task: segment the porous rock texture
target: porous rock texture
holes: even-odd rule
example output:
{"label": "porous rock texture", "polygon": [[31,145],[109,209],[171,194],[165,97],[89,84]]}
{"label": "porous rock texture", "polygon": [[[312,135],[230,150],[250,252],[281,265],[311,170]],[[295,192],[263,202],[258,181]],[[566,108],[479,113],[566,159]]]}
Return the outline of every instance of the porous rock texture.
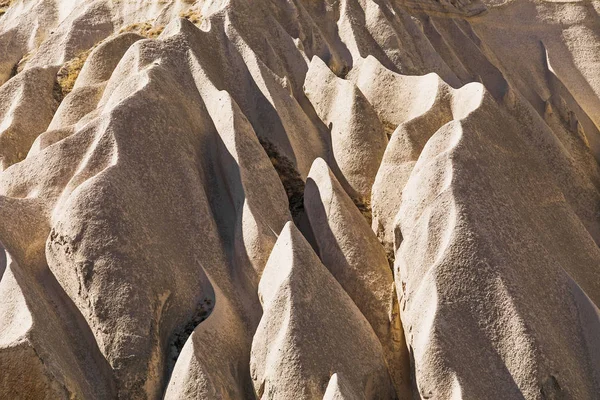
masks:
{"label": "porous rock texture", "polygon": [[93,0],[0,0],[0,399],[440,399],[594,400],[600,398],[600,5],[597,0]]}

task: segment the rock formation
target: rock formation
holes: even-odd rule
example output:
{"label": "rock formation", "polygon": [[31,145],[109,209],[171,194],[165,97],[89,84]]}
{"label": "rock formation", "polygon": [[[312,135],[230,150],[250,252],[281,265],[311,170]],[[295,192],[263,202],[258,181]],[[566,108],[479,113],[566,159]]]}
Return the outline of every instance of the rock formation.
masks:
{"label": "rock formation", "polygon": [[0,399],[489,399],[598,399],[600,387],[600,7],[595,0],[292,0],[88,1],[0,0]]}
{"label": "rock formation", "polygon": [[409,360],[400,320],[392,274],[384,251],[368,224],[328,167],[325,161],[319,158],[314,162],[308,177],[305,192],[304,204],[317,245],[320,258],[351,298],[370,324],[382,344],[389,369],[398,393],[402,397],[409,397],[410,383]]}
{"label": "rock formation", "polygon": [[263,316],[254,336],[250,361],[252,377],[256,394],[260,398],[297,399],[322,398],[328,389],[330,377],[333,373],[340,373],[347,378],[351,393],[366,399],[392,398],[394,393],[381,345],[371,326],[356,305],[336,280],[321,263],[308,243],[292,222],[288,222],[281,233],[268,261],[259,285],[259,294],[263,308]]}

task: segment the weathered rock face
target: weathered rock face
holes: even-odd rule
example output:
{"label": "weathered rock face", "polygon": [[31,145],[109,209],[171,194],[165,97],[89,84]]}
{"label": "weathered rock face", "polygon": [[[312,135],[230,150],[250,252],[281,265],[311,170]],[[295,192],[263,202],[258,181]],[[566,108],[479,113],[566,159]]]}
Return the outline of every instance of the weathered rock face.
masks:
{"label": "weathered rock face", "polygon": [[321,263],[307,241],[292,223],[288,222],[281,233],[272,252],[259,285],[259,294],[264,313],[253,340],[251,359],[251,372],[256,393],[261,398],[294,399],[310,399],[321,398],[327,393],[331,373],[339,373],[347,377],[351,392],[362,398],[369,399],[392,398],[394,391],[385,362],[381,345],[372,328],[343,288]]}
{"label": "weathered rock face", "polygon": [[371,105],[356,86],[349,82],[336,76],[320,58],[314,56],[307,73],[304,90],[320,119],[328,126],[331,136],[331,148],[333,155],[332,163],[339,168],[339,174],[343,179],[345,190],[355,199],[359,202],[369,202],[371,191],[376,174],[387,144],[387,138],[378,117]]}
{"label": "weathered rock face", "polygon": [[597,399],[600,388],[600,31],[596,2],[531,0],[338,0],[212,0],[159,2],[0,0],[0,398],[5,399],[478,399]]}
{"label": "weathered rock face", "polygon": [[381,342],[389,370],[399,395],[406,397],[410,397],[410,385],[409,360],[400,320],[397,299],[395,293],[392,273],[384,251],[368,224],[328,167],[325,161],[319,158],[313,164],[307,180],[304,203],[317,246],[320,259],[349,295],[368,321]]}
{"label": "weathered rock face", "polygon": [[[596,245],[550,175],[538,148],[527,143],[523,130],[506,119],[489,94],[485,93],[478,108],[464,118],[450,122],[437,131],[424,148],[407,184],[397,219],[404,238],[397,254],[396,265],[397,286],[402,287],[401,304],[403,323],[408,333],[407,341],[419,369],[414,372],[422,396],[480,398],[493,391],[526,398],[592,398],[596,396],[600,358],[597,337],[589,334],[598,328],[597,296],[600,273],[597,268],[600,254]],[[483,376],[476,372],[476,368],[484,368],[490,373]],[[492,129],[498,132],[493,136],[482,135]],[[572,248],[573,242],[582,247],[579,252]],[[561,225],[552,228],[558,219]],[[542,131],[531,135],[545,135]]]}
{"label": "weathered rock face", "polygon": [[446,16],[451,15],[465,16],[465,17],[477,15],[486,11],[487,9],[483,1],[477,0],[422,0],[418,1],[414,0],[401,0],[402,4],[415,11],[425,11],[434,15],[438,14]]}

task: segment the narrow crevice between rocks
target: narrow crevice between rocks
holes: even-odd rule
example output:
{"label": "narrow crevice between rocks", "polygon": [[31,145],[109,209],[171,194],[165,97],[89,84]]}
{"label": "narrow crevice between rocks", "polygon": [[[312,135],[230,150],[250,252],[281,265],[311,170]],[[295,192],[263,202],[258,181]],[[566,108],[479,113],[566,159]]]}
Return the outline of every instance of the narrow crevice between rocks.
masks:
{"label": "narrow crevice between rocks", "polygon": [[197,326],[209,317],[214,307],[214,300],[206,296],[198,305],[191,319],[178,331],[173,335],[170,346],[170,359],[167,361],[169,374],[173,369],[178,358],[185,344]]}
{"label": "narrow crevice between rocks", "polygon": [[394,124],[382,119],[380,119],[381,122],[383,126],[385,134],[386,134],[388,141],[388,145],[394,132],[397,129],[398,125]]}
{"label": "narrow crevice between rocks", "polygon": [[90,53],[96,46],[80,53],[76,56],[62,65],[57,73],[54,91],[54,97],[60,102],[71,92],[80,73]]}
{"label": "narrow crevice between rocks", "polygon": [[29,52],[24,55],[21,58],[12,68],[10,77],[12,78],[22,72],[25,68],[28,62],[32,56],[34,52]]}
{"label": "narrow crevice between rocks", "polygon": [[289,209],[295,224],[298,226],[300,222],[299,220],[304,211],[304,190],[305,184],[295,166],[287,157],[280,153],[274,144],[264,139],[259,139],[260,143],[267,154],[281,181],[285,189],[289,204]]}
{"label": "narrow crevice between rocks", "polygon": [[[185,344],[198,326],[210,316],[215,306],[215,299],[206,296],[197,306],[192,316],[185,325],[184,325],[171,336],[167,350],[167,355],[163,367],[164,384],[162,390],[163,394],[166,390],[166,386],[170,380],[177,361]],[[167,310],[168,306],[165,305],[162,307]]]}
{"label": "narrow crevice between rocks", "polygon": [[[45,374],[50,382],[54,383],[61,388],[68,399],[72,399],[75,398],[73,394],[67,387],[64,381],[58,377],[53,374]],[[42,367],[43,368],[47,368],[47,364],[41,356],[38,350],[35,345],[31,345],[30,347],[33,352],[38,359]]]}
{"label": "narrow crevice between rocks", "polygon": [[5,271],[7,267],[7,257],[6,252],[1,242],[0,243],[0,282],[1,282]]}
{"label": "narrow crevice between rocks", "polygon": [[393,247],[390,249],[386,248],[386,253],[388,260],[389,265],[390,263],[390,267],[394,272],[395,255],[399,248],[403,240],[403,236],[401,230],[399,226],[394,227],[394,240]]}
{"label": "narrow crevice between rocks", "polygon": [[59,105],[63,100],[65,96],[63,93],[62,89],[58,80],[55,80],[52,93],[54,99],[57,103]]}
{"label": "narrow crevice between rocks", "polygon": [[372,223],[372,210],[370,202],[368,199],[364,199],[354,198],[352,199],[355,205],[361,213],[369,225],[370,227]]}
{"label": "narrow crevice between rocks", "polygon": [[540,389],[540,393],[544,400],[558,400],[563,399],[566,397],[564,392],[561,387],[558,381],[554,375],[549,375],[542,385]]}
{"label": "narrow crevice between rocks", "polygon": [[[342,79],[346,79],[351,69],[352,68],[346,65],[343,65],[339,73],[337,76]],[[330,68],[331,70],[331,67]]]}
{"label": "narrow crevice between rocks", "polygon": [[395,256],[396,255],[392,252],[386,252],[386,257],[390,268],[394,273]]}
{"label": "narrow crevice between rocks", "polygon": [[10,79],[14,77],[18,74],[19,70],[18,71],[19,63],[20,62],[18,62],[13,65],[13,66],[10,73],[9,78]]}

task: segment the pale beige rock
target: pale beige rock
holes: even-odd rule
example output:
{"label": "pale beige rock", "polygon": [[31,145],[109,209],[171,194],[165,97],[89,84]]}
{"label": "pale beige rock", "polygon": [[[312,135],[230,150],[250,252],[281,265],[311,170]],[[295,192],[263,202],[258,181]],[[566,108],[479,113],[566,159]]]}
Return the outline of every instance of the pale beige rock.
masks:
{"label": "pale beige rock", "polygon": [[[593,2],[588,6],[582,1],[569,2],[516,0],[501,2],[487,0],[489,12],[482,18],[477,18],[472,21],[473,30],[489,48],[493,50],[493,57],[501,61],[496,63],[503,73],[527,100],[539,110],[550,96],[545,67],[546,50],[555,73],[571,93],[579,105],[598,126],[600,120],[598,97],[600,86],[597,71],[598,30],[597,25],[597,3]],[[512,31],[511,35],[505,35],[507,27]]]}
{"label": "pale beige rock", "polygon": [[259,285],[259,292],[264,313],[252,343],[251,370],[254,386],[259,398],[266,399],[309,399],[322,398],[326,392],[331,373],[343,374],[351,387],[350,392],[361,398],[372,399],[393,398],[393,389],[384,360],[381,345],[369,324],[356,306],[333,277],[322,264],[302,235],[292,223],[288,222],[281,233],[266,266]]}
{"label": "pale beige rock", "polygon": [[[176,340],[188,327],[197,307],[210,290],[202,271],[203,266],[213,274],[216,283],[233,304],[236,318],[244,317],[244,329],[258,325],[260,310],[256,289],[261,270],[275,241],[275,234],[289,217],[283,187],[247,120],[227,94],[209,88],[210,82],[197,70],[198,83],[209,105],[207,111],[195,85],[185,87],[197,90],[182,98],[192,99],[194,106],[178,103],[167,113],[153,93],[164,92],[175,81],[153,64],[155,69],[119,75],[107,85],[108,91],[85,125],[77,122],[75,130],[52,137],[50,132],[42,136],[50,143],[42,144],[22,163],[5,175],[5,192],[18,197],[24,193],[39,199],[40,209],[31,213],[46,223],[36,226],[43,243],[48,238],[46,257],[54,274],[85,317],[116,376],[121,396],[154,398],[160,394],[171,361],[165,357]],[[171,132],[176,126],[179,133],[171,135],[173,154],[185,147],[206,152],[207,157],[196,155],[170,160],[171,168],[167,170],[172,187],[155,191],[151,176],[165,165],[158,153],[139,152],[141,148],[158,150],[165,142],[152,140],[151,132]],[[34,252],[37,260],[41,255],[38,240],[26,244],[34,250],[25,247],[26,240],[11,240],[12,231],[2,232],[6,246],[18,253]],[[190,182],[190,192],[176,213],[149,209],[181,201],[181,180]],[[158,112],[151,120],[138,119],[138,123],[130,125],[132,116],[140,115],[140,106],[149,111],[154,97]],[[172,63],[166,70],[190,72],[191,67],[172,52]],[[248,365],[251,333],[245,332],[245,354],[239,351],[240,363]],[[189,119],[180,114],[205,109],[203,115],[193,114],[194,129],[178,122]],[[41,165],[48,166],[38,178],[32,172]],[[127,189],[118,182],[136,182],[141,185]],[[260,211],[257,206],[272,203],[268,213]],[[175,164],[185,163],[178,177]],[[125,240],[139,243],[133,247],[124,246]],[[144,222],[137,217],[146,213],[149,219]],[[145,177],[132,179],[136,170]],[[57,163],[61,157],[68,157],[69,162]],[[163,230],[172,232],[172,236],[159,234]],[[212,185],[216,176],[221,187]],[[125,58],[123,68],[132,66]],[[144,195],[144,186],[153,193]],[[10,211],[6,201],[2,211]],[[130,170],[123,162],[136,166]],[[168,270],[174,275],[165,280]],[[30,235],[24,228],[19,234]],[[175,231],[166,226],[179,226]],[[161,268],[153,272],[146,268]],[[142,256],[150,248],[155,250]]]}
{"label": "pale beige rock", "polygon": [[144,37],[136,33],[123,33],[104,41],[91,51],[75,82],[74,89],[81,87],[99,84],[108,80],[111,76],[115,68],[125,53],[131,45]]}
{"label": "pale beige rock", "polygon": [[[234,293],[223,293],[213,281],[215,308],[207,319],[194,330],[178,358],[165,395],[167,399],[192,398],[221,399],[244,399],[254,396],[249,371],[249,362],[252,333],[244,323],[250,321],[251,326],[255,327],[260,317],[260,306],[256,307],[254,297],[260,276],[276,239],[274,231],[290,218],[283,191],[274,170],[264,155],[252,128],[235,103],[226,92],[220,92],[207,81],[202,86],[203,97],[210,98],[209,111],[225,147],[218,156],[222,159],[222,167],[232,169],[223,180],[238,192],[234,202],[238,208],[238,215],[233,236],[234,267],[238,269],[240,289],[247,289],[249,293],[235,293],[241,299],[240,304],[227,298],[234,298]],[[223,208],[223,218],[229,218],[229,209]],[[224,369],[223,364],[232,366]],[[238,164],[232,165],[232,158]]]}
{"label": "pale beige rock", "polygon": [[393,131],[373,184],[371,201],[373,218],[372,227],[385,247],[388,257],[393,258],[394,242],[399,242],[400,238],[394,233],[393,223],[402,198],[402,189],[406,183],[414,165],[427,141],[442,125],[456,118],[461,118],[477,106],[483,92],[483,85],[473,83],[455,90],[433,73],[423,76],[405,76],[386,70],[374,57],[369,57],[357,68],[352,77],[365,92],[385,125]]}
{"label": "pale beige rock", "polygon": [[386,136],[374,110],[362,93],[352,83],[336,77],[327,66],[317,57],[313,57],[306,78],[304,89],[317,114],[328,127],[331,137],[332,161],[341,173],[340,179],[349,195],[360,200],[369,199],[372,185],[387,142]]}
{"label": "pale beige rock", "polygon": [[115,68],[129,47],[143,37],[135,33],[125,33],[107,39],[94,49],[87,57],[83,66],[79,72],[72,91],[65,97],[56,111],[47,130],[63,130],[70,125],[75,124],[97,108],[98,104],[102,97],[106,84]]}
{"label": "pale beige rock", "polygon": [[[26,198],[19,198],[0,195],[0,218],[5,222],[0,232],[0,242],[20,265],[25,265],[31,273],[37,273],[46,269],[46,262],[43,253],[48,232],[50,228],[49,225],[47,215],[45,215],[44,203],[38,199]],[[19,225],[19,229],[11,229],[14,225]]]}
{"label": "pale beige rock", "polygon": [[0,319],[2,323],[0,327],[0,397],[14,399],[54,399],[91,398],[108,399],[115,395],[114,385],[108,365],[101,355],[87,326],[59,285],[46,268],[44,272],[28,270],[29,265],[20,266],[8,256],[8,264],[0,282]]}
{"label": "pale beige rock", "polygon": [[[165,351],[192,317],[198,304],[205,298],[209,286],[202,272],[203,268],[210,272],[217,284],[236,306],[236,312],[243,313],[250,327],[258,322],[258,300],[252,283],[259,280],[252,264],[257,257],[266,257],[273,243],[260,236],[262,230],[273,236],[277,217],[281,227],[288,216],[281,184],[256,139],[243,137],[254,134],[226,95],[221,101],[214,92],[205,94],[211,102],[207,110],[195,87],[186,85],[194,80],[182,51],[168,50],[149,42],[139,42],[129,49],[134,54],[154,52],[161,63],[150,62],[139,71],[125,57],[118,66],[131,72],[117,75],[108,84],[99,106],[106,110],[96,118],[100,125],[91,154],[86,154],[86,163],[70,181],[69,186],[77,188],[54,211],[55,220],[47,249],[51,268],[86,317],[93,329],[104,353],[117,373],[123,395],[154,398],[161,389],[169,361],[164,358]],[[262,188],[260,193],[275,203],[265,222],[253,220],[253,188],[246,183],[251,167],[262,179],[253,181]],[[169,93],[180,100],[167,109],[161,105],[161,93]],[[178,84],[174,77],[175,71],[187,74],[189,80]],[[141,107],[153,117],[129,122],[143,111]],[[122,246],[123,240],[139,243],[133,247]],[[169,184],[156,191],[157,184],[164,179]],[[112,298],[104,298],[102,292],[114,292]],[[182,36],[186,34],[185,24],[179,27]],[[171,156],[161,152],[167,148],[171,148]],[[128,188],[118,186],[118,182],[127,182]],[[192,151],[183,158],[179,151]],[[122,222],[117,224],[110,222],[112,217]],[[188,187],[189,193],[181,192],[184,185]],[[257,225],[260,233],[251,234]],[[230,267],[236,270],[235,275],[228,272]],[[238,165],[236,158],[248,164]],[[144,285],[134,284],[142,278]],[[171,132],[166,137],[158,132]],[[243,157],[254,157],[246,162]]]}
{"label": "pale beige rock", "polygon": [[58,105],[58,103],[53,94],[55,74],[57,70],[53,68],[35,68],[27,71],[12,79],[0,88],[0,170],[4,170],[13,164],[25,158],[30,147],[38,135],[46,130]]}
{"label": "pale beige rock", "polygon": [[445,84],[437,75],[432,73],[422,76],[401,75],[386,68],[373,56],[369,56],[348,74],[348,79],[355,83],[371,104],[377,113],[388,134],[392,133],[399,125],[422,114],[432,107],[439,92],[443,92]]}
{"label": "pale beige rock", "polygon": [[327,386],[326,392],[323,397],[323,400],[349,400],[360,399],[361,397],[353,393],[351,386],[344,378],[340,378],[340,374],[334,373],[331,377]]}
{"label": "pale beige rock", "polygon": [[57,21],[55,28],[45,33],[44,41],[32,53],[24,69],[48,65],[59,66],[77,56],[111,34],[113,29],[111,4],[104,0],[97,0],[90,2],[78,1],[70,5],[74,9],[61,20]]}
{"label": "pale beige rock", "polygon": [[395,1],[378,2],[361,0],[344,0],[334,4],[339,4],[337,24],[340,38],[351,53],[354,66],[358,65],[363,58],[373,54],[388,69],[408,75],[421,74],[423,70],[436,72],[449,80],[453,80],[457,77],[436,51],[425,35],[417,20]]}
{"label": "pale beige rock", "polygon": [[0,282],[1,280],[7,265],[7,257],[5,249],[0,245]]}
{"label": "pale beige rock", "polygon": [[[390,261],[397,255],[396,284],[404,309],[400,311],[412,358],[413,396],[446,398],[595,399],[599,387],[598,336],[600,212],[600,103],[598,2],[523,0],[442,1],[378,0],[316,0],[89,1],[0,0],[0,398],[254,398],[249,356],[260,318],[276,322],[283,313],[263,313],[258,293],[265,265],[283,225],[292,218],[325,261],[324,242],[340,248],[328,256],[356,267],[366,259],[383,266],[382,252],[349,198],[338,189],[332,191],[336,200],[316,228],[309,223],[321,194],[312,196],[310,179],[304,210],[304,185],[314,161],[323,158],[368,219],[371,198],[373,225]],[[260,362],[264,371],[309,371],[313,361],[339,360],[337,368],[318,367],[318,398],[393,398],[393,393],[373,394],[358,379],[384,363],[385,345],[362,358],[372,363],[365,367],[352,361],[365,350],[355,337],[339,336],[340,316],[314,312],[313,304],[323,304],[321,281],[292,269],[317,291],[302,326],[325,326],[332,356],[323,360],[313,350],[295,352],[302,361]],[[337,287],[334,303],[357,303],[349,319],[370,329],[378,324],[359,298],[389,299],[394,292],[380,287],[354,292],[351,288],[374,287],[365,267],[343,282],[344,292],[308,249],[320,274]],[[385,329],[366,335],[369,347],[391,332]],[[60,89],[67,67],[74,65],[69,86]],[[293,376],[287,388],[304,387],[305,380]],[[272,341],[254,353],[274,352]],[[328,123],[343,139],[332,142]],[[323,228],[331,228],[334,238],[323,239]],[[301,330],[285,338],[306,338]]]}
{"label": "pale beige rock", "polygon": [[349,295],[370,324],[382,344],[385,358],[399,398],[404,399],[410,398],[410,382],[409,357],[400,320],[397,300],[395,294],[392,272],[384,250],[363,216],[350,199],[328,167],[324,160],[316,159],[309,174],[305,190],[305,206],[317,247],[317,253],[324,264]]}
{"label": "pale beige rock", "polygon": [[[41,138],[48,131],[53,132],[59,131],[66,132],[70,126],[74,125],[81,121],[87,115],[95,110],[102,96],[105,85],[99,84],[95,85],[82,87],[75,89],[71,92],[62,100],[49,125],[48,130],[39,136],[36,140]],[[48,147],[34,142],[33,149],[41,146]]]}
{"label": "pale beige rock", "polygon": [[396,259],[396,277],[401,303],[402,318],[416,369],[415,381],[421,396],[448,398],[482,398],[493,392],[511,398],[539,399],[556,397],[573,398],[593,398],[598,391],[600,356],[597,337],[589,334],[600,327],[600,317],[597,306],[600,251],[567,202],[539,157],[541,150],[529,144],[520,127],[485,93],[480,106],[462,119],[445,124],[427,143],[405,188],[398,219],[404,238]]}
{"label": "pale beige rock", "polygon": [[178,357],[165,394],[165,400],[176,399],[242,399],[254,397],[249,370],[249,347],[247,343],[247,330],[244,326],[242,321],[225,295],[214,285],[216,304],[209,317],[196,328],[187,341]]}
{"label": "pale beige rock", "polygon": [[[211,10],[204,25],[207,31],[199,30],[192,26],[187,27],[185,41],[193,51],[206,76],[217,87],[228,92],[252,125],[259,139],[272,145],[293,164],[298,173],[305,179],[314,158],[327,154],[326,131],[301,105],[302,99],[298,99],[293,93],[301,93],[307,67],[302,56],[291,39],[279,25],[273,21],[274,16],[265,2],[252,3],[236,0],[231,0],[231,7],[224,7],[230,3],[217,1],[213,6],[221,6]],[[166,38],[170,37],[170,24],[161,35]],[[266,43],[265,35],[280,38]],[[217,52],[206,52],[206,48],[213,48]]]}

